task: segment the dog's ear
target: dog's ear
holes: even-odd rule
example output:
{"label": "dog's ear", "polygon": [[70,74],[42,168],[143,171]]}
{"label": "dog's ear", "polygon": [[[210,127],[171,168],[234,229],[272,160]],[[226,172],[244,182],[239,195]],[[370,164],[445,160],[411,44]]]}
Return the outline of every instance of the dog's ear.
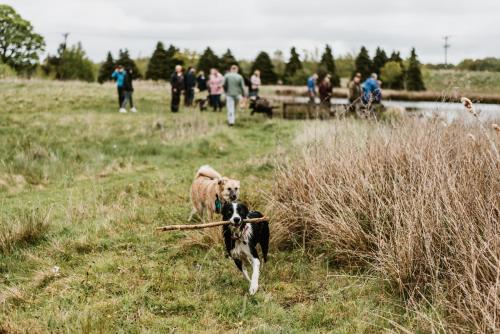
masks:
{"label": "dog's ear", "polygon": [[220,212],[223,217],[223,219],[228,219],[233,214],[229,212],[232,208],[232,205],[229,203],[227,202],[223,204],[221,210],[220,208]]}
{"label": "dog's ear", "polygon": [[223,178],[219,178],[218,180],[218,184],[219,186],[223,186],[225,183],[225,179]]}
{"label": "dog's ear", "polygon": [[239,206],[239,212],[240,210],[239,214],[243,217],[246,218],[248,216],[249,210],[246,204],[242,203],[240,203]]}

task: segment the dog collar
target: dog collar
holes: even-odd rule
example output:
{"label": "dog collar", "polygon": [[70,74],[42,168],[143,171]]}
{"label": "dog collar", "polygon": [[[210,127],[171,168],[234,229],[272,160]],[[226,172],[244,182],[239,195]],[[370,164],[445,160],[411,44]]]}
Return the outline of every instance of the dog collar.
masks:
{"label": "dog collar", "polygon": [[219,213],[221,212],[222,204],[222,203],[219,198],[217,194],[216,196],[215,205],[215,210],[218,214]]}

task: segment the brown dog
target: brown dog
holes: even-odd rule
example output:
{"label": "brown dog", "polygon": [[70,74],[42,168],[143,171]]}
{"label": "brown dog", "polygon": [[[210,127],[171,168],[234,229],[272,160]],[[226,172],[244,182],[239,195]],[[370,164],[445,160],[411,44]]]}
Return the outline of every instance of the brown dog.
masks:
{"label": "brown dog", "polygon": [[227,202],[233,202],[237,200],[239,196],[240,186],[240,181],[223,177],[211,167],[207,165],[203,165],[197,172],[191,187],[191,199],[193,207],[192,211],[188,220],[191,221],[194,214],[198,213],[201,216],[202,220],[207,217],[211,221],[213,218],[214,213],[220,213],[222,205]]}

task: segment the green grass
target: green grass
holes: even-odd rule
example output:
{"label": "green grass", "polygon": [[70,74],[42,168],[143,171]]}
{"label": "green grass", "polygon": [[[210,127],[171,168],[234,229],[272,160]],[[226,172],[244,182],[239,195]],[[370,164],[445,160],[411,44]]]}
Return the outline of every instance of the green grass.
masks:
{"label": "green grass", "polygon": [[184,109],[178,114],[169,113],[167,90],[163,85],[138,83],[135,96],[140,113],[122,115],[117,112],[114,87],[110,85],[13,80],[0,82],[0,99],[4,102],[0,117],[0,204],[0,333],[33,332],[246,332],[264,333],[315,332],[358,333],[397,330],[400,325],[411,328],[416,326],[411,315],[405,314],[398,297],[391,293],[384,282],[353,270],[337,268],[326,260],[327,256],[317,258],[298,250],[290,251],[271,248],[270,261],[264,265],[261,278],[261,289],[254,298],[247,295],[247,284],[230,260],[224,257],[221,245],[210,243],[202,234],[190,232],[153,233],[155,226],[185,222],[190,211],[189,188],[194,173],[200,165],[208,163],[227,175],[239,178],[242,182],[242,199],[263,211],[266,205],[263,191],[272,187],[275,160],[294,150],[292,143],[299,123],[239,114],[236,128],[227,128],[223,114]]}
{"label": "green grass", "polygon": [[442,91],[450,93],[457,92],[464,94],[499,94],[500,90],[500,72],[478,71],[439,70],[423,70],[425,86],[427,90],[440,92]]}

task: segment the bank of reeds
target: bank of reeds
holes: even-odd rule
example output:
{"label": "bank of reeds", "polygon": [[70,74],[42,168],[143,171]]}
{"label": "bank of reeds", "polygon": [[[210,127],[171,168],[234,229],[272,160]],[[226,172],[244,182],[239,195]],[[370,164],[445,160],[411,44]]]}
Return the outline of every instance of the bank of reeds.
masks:
{"label": "bank of reeds", "polygon": [[498,332],[500,327],[500,164],[492,147],[500,144],[500,136],[490,127],[459,123],[447,125],[440,121],[406,120],[394,127],[385,125],[339,121],[332,123],[316,123],[307,127],[297,140],[298,156],[292,161],[283,161],[277,172],[275,185],[270,195],[273,218],[273,233],[275,245],[305,247],[311,251],[324,252],[340,263],[362,265],[388,280],[414,310],[423,315],[431,329],[457,331]]}

